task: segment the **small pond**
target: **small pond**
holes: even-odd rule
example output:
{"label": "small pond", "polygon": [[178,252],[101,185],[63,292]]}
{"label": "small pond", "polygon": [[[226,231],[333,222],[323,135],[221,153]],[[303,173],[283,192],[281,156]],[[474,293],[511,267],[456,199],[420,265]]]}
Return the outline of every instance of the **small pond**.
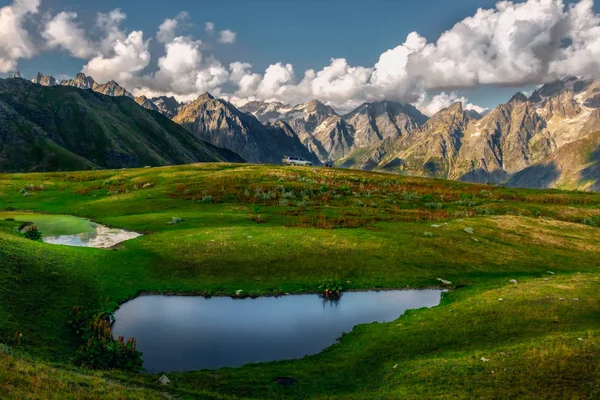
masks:
{"label": "small pond", "polygon": [[123,304],[115,313],[116,320],[113,326],[113,336],[136,337],[138,350],[143,352],[144,368],[151,373],[235,367],[249,363],[298,358],[317,353],[335,343],[342,333],[351,331],[355,325],[376,322],[386,322],[395,320],[408,309],[437,306],[440,302],[442,290],[398,290],[394,291],[348,292],[338,301],[327,301],[316,295],[291,295],[279,297],[262,297],[254,299],[235,299],[228,297],[215,297],[208,299],[203,297],[150,295],[139,297]]}
{"label": "small pond", "polygon": [[29,221],[34,223],[42,234],[42,240],[47,243],[81,247],[108,248],[124,241],[132,239],[141,236],[141,234],[120,229],[110,228],[93,222],[87,219],[68,215],[39,214],[35,213],[12,213],[0,213],[0,218],[4,219],[9,218],[24,222]]}

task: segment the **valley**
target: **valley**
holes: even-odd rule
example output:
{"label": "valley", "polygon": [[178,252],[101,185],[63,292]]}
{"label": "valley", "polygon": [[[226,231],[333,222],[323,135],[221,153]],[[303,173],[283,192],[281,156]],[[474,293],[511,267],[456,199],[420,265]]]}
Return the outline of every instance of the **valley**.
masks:
{"label": "valley", "polygon": [[[144,233],[109,250],[63,246],[28,240],[15,231],[20,222],[0,218],[0,339],[2,343],[0,385],[10,398],[19,398],[25,388],[38,398],[79,398],[84,392],[95,398],[324,398],[357,398],[485,397],[592,398],[599,394],[597,301],[600,197],[592,193],[507,188],[353,170],[215,163],[155,168],[0,175],[0,208],[9,214],[20,211],[76,215],[110,227]],[[440,306],[408,312],[392,322],[360,325],[321,353],[300,359],[248,365],[243,367],[169,374],[170,386],[156,384],[160,375],[76,369],[71,363],[79,345],[67,322],[73,306],[93,308],[106,301],[122,303],[144,293],[158,293],[245,297],[319,292],[319,285],[332,278],[342,283],[345,291],[393,288],[448,288]],[[278,384],[280,377],[291,378],[292,385]]]}

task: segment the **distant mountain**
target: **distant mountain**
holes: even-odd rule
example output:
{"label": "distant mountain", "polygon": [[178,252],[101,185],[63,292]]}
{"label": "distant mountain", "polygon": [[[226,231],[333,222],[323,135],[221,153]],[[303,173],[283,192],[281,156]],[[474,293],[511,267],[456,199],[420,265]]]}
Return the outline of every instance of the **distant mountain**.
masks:
{"label": "distant mountain", "polygon": [[128,97],[134,100],[134,96],[116,82],[114,81],[110,81],[104,84],[96,84],[93,89],[96,92],[115,97],[122,96]]}
{"label": "distant mountain", "polygon": [[294,106],[290,106],[280,103],[251,102],[239,109],[253,114],[262,121],[282,120],[289,124],[307,148],[319,156],[321,160],[335,160],[343,158],[355,151],[363,149],[390,137],[395,137],[409,134],[428,119],[414,107],[395,102],[385,101],[370,103],[365,103],[353,111],[345,115],[340,115],[332,108],[316,100]]}
{"label": "distant mountain", "polygon": [[47,75],[43,75],[42,73],[38,72],[34,78],[33,77],[32,82],[43,86],[53,86],[58,85],[58,83],[54,77]]}
{"label": "distant mountain", "polygon": [[[595,132],[600,131],[597,97],[600,92],[600,83],[596,81],[585,81],[570,77],[542,86],[528,98],[520,92],[484,116],[479,116],[463,109],[459,102],[431,117],[424,125],[408,134],[387,138],[376,144],[360,148],[337,162],[341,165],[352,168],[377,169],[407,174],[488,183],[505,183],[509,185],[539,187],[595,188],[600,175],[594,176],[595,164],[589,164],[596,153],[593,149]],[[549,166],[553,167],[549,176]]]}
{"label": "distant mountain", "polygon": [[157,111],[158,112],[159,111],[158,107],[145,96],[139,96],[134,99],[136,103],[137,103],[141,106],[149,110]]}
{"label": "distant mountain", "polygon": [[42,86],[23,79],[0,79],[0,172],[72,170],[91,168],[112,168],[168,165],[208,161],[243,161],[241,157],[229,150],[216,147],[200,140],[180,126],[161,115],[144,109],[126,96],[114,97],[66,86]]}
{"label": "distant mountain", "polygon": [[228,148],[242,156],[247,162],[260,163],[280,163],[283,156],[288,155],[299,156],[318,164],[318,158],[303,145],[289,125],[282,122],[264,125],[252,115],[242,112],[229,103],[220,99],[216,99],[207,92],[193,102],[183,107],[178,115],[173,120],[187,129],[201,139],[220,147]]}
{"label": "distant mountain", "polygon": [[98,85],[92,77],[89,77],[82,73],[78,73],[74,79],[60,81],[60,85],[65,86],[70,86],[75,87],[81,89],[93,89]]}
{"label": "distant mountain", "polygon": [[173,97],[160,96],[160,97],[151,98],[150,101],[155,104],[160,112],[170,118],[174,118],[180,111],[183,106],[184,105],[180,103]]}

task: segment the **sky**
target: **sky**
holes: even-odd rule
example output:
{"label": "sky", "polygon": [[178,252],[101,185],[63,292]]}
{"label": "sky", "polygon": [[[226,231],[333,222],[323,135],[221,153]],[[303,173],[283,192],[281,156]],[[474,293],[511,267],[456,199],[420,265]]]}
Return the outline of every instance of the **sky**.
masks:
{"label": "sky", "polygon": [[83,71],[102,83],[114,79],[136,95],[173,95],[180,100],[191,100],[206,90],[240,105],[249,100],[281,101],[285,103],[298,103],[316,98],[341,110],[349,110],[365,101],[394,100],[415,104],[425,113],[431,114],[455,101],[462,101],[466,107],[481,111],[506,101],[517,91],[531,92],[539,85],[569,74],[600,79],[600,4],[591,0],[528,0],[524,1],[454,0],[293,0],[147,1],[0,0],[0,76],[16,70],[29,79],[39,71],[62,79]]}

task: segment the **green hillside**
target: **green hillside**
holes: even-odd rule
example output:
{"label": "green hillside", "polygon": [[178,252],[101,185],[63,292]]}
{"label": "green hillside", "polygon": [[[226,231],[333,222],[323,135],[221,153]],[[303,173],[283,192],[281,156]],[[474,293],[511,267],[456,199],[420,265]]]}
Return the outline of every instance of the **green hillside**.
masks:
{"label": "green hillside", "polygon": [[[152,398],[209,399],[458,399],[489,398],[592,399],[600,396],[600,262],[600,193],[515,189],[351,170],[216,163],[141,169],[15,174],[0,174],[0,344],[0,397],[10,399],[83,398],[106,399]],[[314,292],[327,277],[342,280],[347,290],[439,287],[439,278],[452,282],[439,307],[410,311],[393,322],[361,325],[322,353],[305,358],[208,371],[167,374],[173,383],[164,387],[156,383],[157,375],[112,371],[94,372],[72,365],[78,341],[67,324],[73,306],[93,307],[106,299],[121,303],[143,292],[219,295],[265,295]],[[77,215],[111,226],[146,233],[111,250],[57,246],[29,240],[15,230],[21,223],[5,219],[20,211]],[[279,385],[276,377],[293,377],[294,385]],[[169,224],[175,216],[183,221]]]}
{"label": "green hillside", "polygon": [[232,161],[243,161],[239,156],[229,150],[218,148],[198,139],[181,127],[159,113],[145,109],[127,97],[112,97],[86,90],[63,86],[44,87],[22,79],[0,79],[0,171],[11,172],[74,170],[172,165],[197,162]]}

